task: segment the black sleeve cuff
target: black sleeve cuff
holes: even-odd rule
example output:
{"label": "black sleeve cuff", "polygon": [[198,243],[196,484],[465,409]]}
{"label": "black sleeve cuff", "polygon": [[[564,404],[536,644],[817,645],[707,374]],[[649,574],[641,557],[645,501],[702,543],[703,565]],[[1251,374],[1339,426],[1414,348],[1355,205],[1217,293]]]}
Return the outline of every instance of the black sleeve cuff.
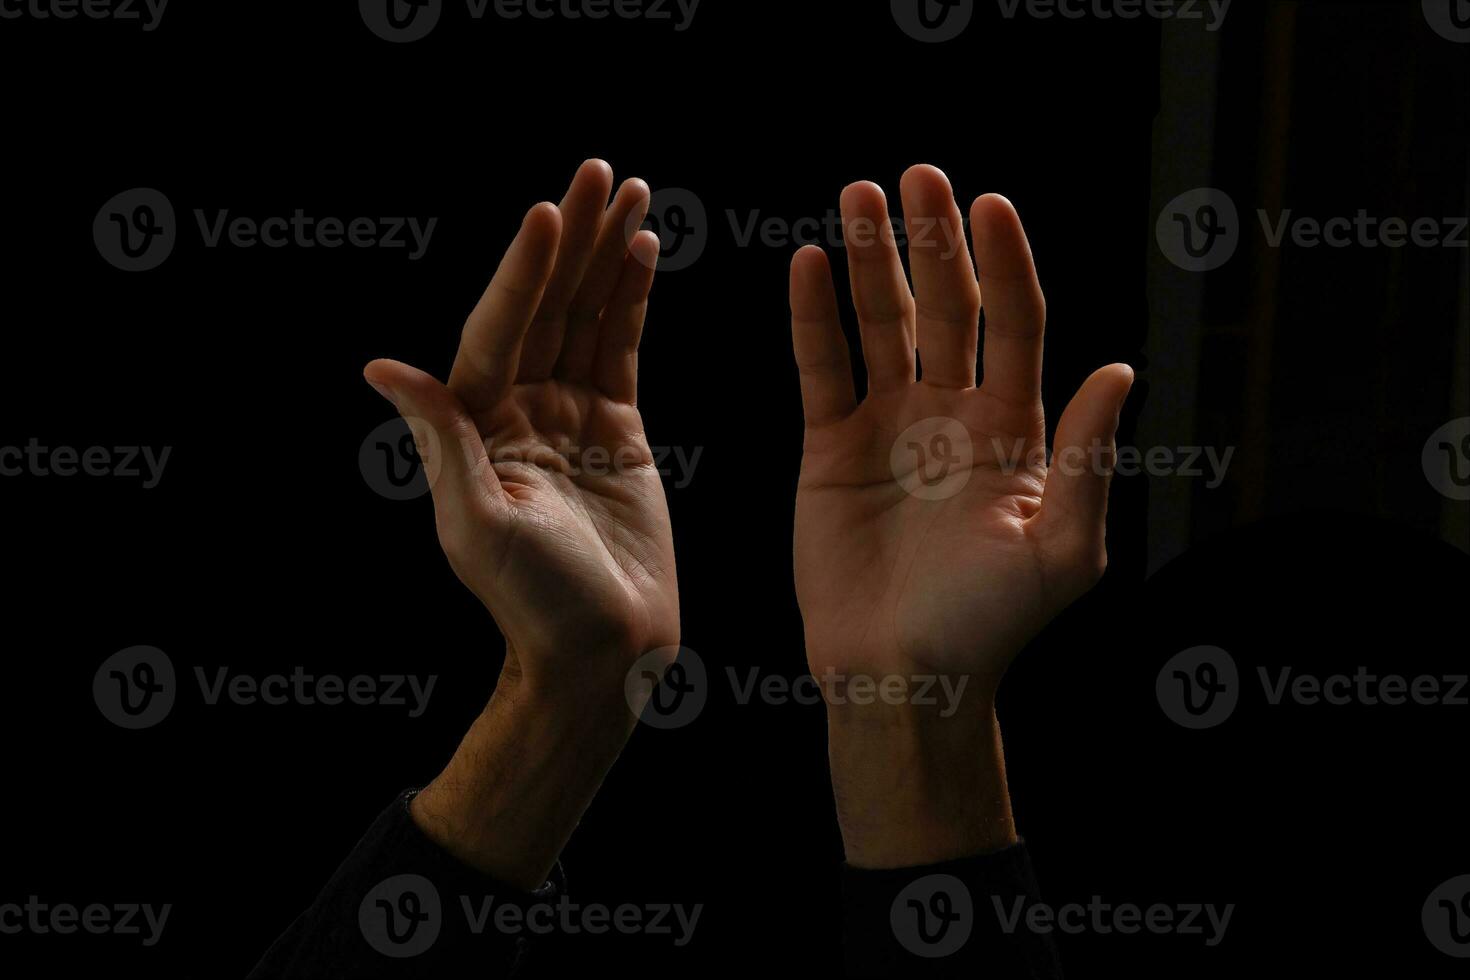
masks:
{"label": "black sleeve cuff", "polygon": [[377,819],[312,904],[275,943],[251,973],[251,980],[286,978],[450,978],[474,976],[480,980],[514,976],[522,971],[533,942],[553,930],[555,918],[548,910],[566,894],[565,880],[559,864],[544,887],[529,893],[494,880],[462,864],[427,838],[413,821],[408,808],[416,789],[403,792]]}
{"label": "black sleeve cuff", "polygon": [[860,978],[982,976],[990,980],[1058,980],[1062,974],[1052,935],[1029,931],[1015,910],[1039,901],[1039,890],[1026,846],[1020,842],[1000,851],[986,855],[903,869],[864,870],[845,865],[842,872],[844,965],[848,976]]}

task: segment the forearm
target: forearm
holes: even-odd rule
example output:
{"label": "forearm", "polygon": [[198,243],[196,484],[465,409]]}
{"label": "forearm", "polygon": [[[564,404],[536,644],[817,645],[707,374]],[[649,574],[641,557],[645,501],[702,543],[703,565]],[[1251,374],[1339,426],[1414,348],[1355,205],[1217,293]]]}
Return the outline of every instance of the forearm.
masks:
{"label": "forearm", "polygon": [[991,694],[971,690],[948,718],[937,707],[911,705],[830,706],[828,713],[829,747],[834,793],[848,863],[853,867],[871,869],[908,867],[989,853],[1017,842],[1008,796],[1001,737]]}
{"label": "forearm", "polygon": [[991,690],[972,690],[969,698],[943,708],[908,704],[868,706],[859,712],[838,704],[829,707],[829,742],[834,790],[847,860],[842,876],[845,972],[853,977],[988,976],[1003,980],[1052,980],[1062,975],[1053,937],[1008,927],[1000,912],[1039,902],[1040,895],[1027,850],[1016,834],[1007,791],[1002,743]]}
{"label": "forearm", "polygon": [[617,684],[610,683],[570,690],[548,690],[510,671],[503,675],[487,707],[477,718],[443,772],[413,800],[412,815],[427,836],[464,863],[498,879],[528,889],[541,886],[636,724]]}
{"label": "forearm", "polygon": [[485,903],[522,910],[510,918],[528,922],[532,909],[545,909],[564,897],[564,884],[556,868],[558,857],[636,722],[623,696],[614,658],[587,655],[575,677],[561,676],[555,685],[526,679],[512,650],[498,686],[442,773],[422,792],[405,794],[379,818],[312,904],[273,945],[251,976],[263,978],[335,976],[418,977],[457,975],[471,962],[484,978],[521,973],[535,930],[498,928],[490,918],[478,919],[473,911]]}

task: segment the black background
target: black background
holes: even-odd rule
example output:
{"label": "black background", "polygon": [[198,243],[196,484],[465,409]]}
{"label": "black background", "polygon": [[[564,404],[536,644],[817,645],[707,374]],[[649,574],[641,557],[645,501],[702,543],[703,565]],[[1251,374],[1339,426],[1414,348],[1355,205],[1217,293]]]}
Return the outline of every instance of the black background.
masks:
{"label": "black background", "polygon": [[[717,677],[708,709],[687,729],[637,732],[563,857],[578,902],[705,904],[693,943],[676,950],[664,936],[581,937],[565,953],[573,963],[739,975],[785,963],[816,976],[835,973],[837,837],[819,707],[735,703],[725,668],[797,678],[805,668],[788,560],[801,422],[785,306],[787,248],[738,247],[725,215],[824,216],[848,181],[873,178],[891,192],[907,165],[930,161],[949,173],[961,198],[1005,192],[1026,221],[1049,300],[1046,400],[1051,421],[1093,367],[1124,359],[1140,370],[1121,440],[1129,441],[1151,394],[1146,266],[1156,251],[1150,180],[1160,88],[1157,23],[1005,19],[983,2],[965,38],[935,47],[906,38],[884,4],[750,4],[705,0],[688,32],[649,22],[469,21],[456,3],[428,40],[393,46],[367,32],[354,4],[174,3],[155,32],[111,22],[0,20],[7,157],[0,444],[173,446],[159,487],[113,478],[4,478],[9,632],[3,703],[7,793],[0,901],[173,903],[163,941],[150,949],[127,937],[0,936],[0,962],[183,977],[241,976],[311,897],[394,793],[433,777],[492,688],[503,649],[494,625],[438,553],[428,500],[388,502],[364,483],[357,450],[392,410],[359,378],[366,360],[391,355],[444,376],[462,323],[527,207],[559,196],[582,158],[699,195],[711,217],[708,248],[692,267],[660,276],[643,344],[640,400],[652,444],[703,450],[689,486],[671,488],[685,639]],[[1443,501],[1417,471],[1423,438],[1468,407],[1445,397],[1460,298],[1451,254],[1416,291],[1415,313],[1380,346],[1358,329],[1352,297],[1410,282],[1403,268],[1317,252],[1292,260],[1327,267],[1283,285],[1272,415],[1301,442],[1287,485],[1240,435],[1241,470],[1219,493],[1267,500],[1248,520],[1232,507],[1204,507],[1178,559],[1148,576],[1149,478],[1115,483],[1108,578],[1021,656],[1001,695],[1012,795],[1049,901],[1237,903],[1226,942],[1210,949],[1197,937],[1083,935],[1061,939],[1069,975],[1227,976],[1265,964],[1305,971],[1391,965],[1404,976],[1451,976],[1464,969],[1426,943],[1418,912],[1433,887],[1470,869],[1464,810],[1466,707],[1265,707],[1258,695],[1221,728],[1189,733],[1159,711],[1153,678],[1172,654],[1202,642],[1230,649],[1243,669],[1289,663],[1299,671],[1463,672],[1468,541],[1442,531]],[[1464,214],[1464,49],[1433,35],[1406,5],[1336,5],[1305,52],[1341,120],[1298,116],[1296,185],[1326,213],[1354,213],[1397,180],[1361,119],[1389,116],[1377,84],[1412,71],[1431,80],[1411,122],[1451,156],[1409,160],[1424,198]],[[395,708],[203,705],[191,673],[227,665],[235,671],[438,675],[430,710],[418,720]],[[313,215],[438,217],[427,257],[411,263],[403,250],[203,248],[191,211],[287,216],[299,206]],[[157,728],[124,732],[103,719],[88,692],[101,660],[135,643],[163,648],[186,679],[180,702]],[[180,214],[180,243],[158,270],[124,274],[99,256],[90,227],[104,201],[129,187],[158,187]],[[1335,427],[1359,392],[1390,376],[1431,393],[1369,432]],[[1202,416],[1227,433],[1245,393],[1230,358],[1206,363]],[[1241,69],[1270,24],[1243,7],[1225,27]],[[1213,309],[1228,308],[1251,267],[1213,277]],[[1251,144],[1223,139],[1217,173],[1240,175]],[[1245,108],[1221,124],[1249,134],[1257,122]],[[1251,86],[1227,77],[1222,104]]]}

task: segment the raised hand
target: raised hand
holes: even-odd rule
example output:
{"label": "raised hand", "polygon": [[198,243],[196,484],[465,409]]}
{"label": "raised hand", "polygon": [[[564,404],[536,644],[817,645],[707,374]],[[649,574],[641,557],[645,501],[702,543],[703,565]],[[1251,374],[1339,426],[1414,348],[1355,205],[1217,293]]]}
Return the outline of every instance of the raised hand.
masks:
{"label": "raised hand", "polygon": [[[869,386],[864,400],[857,400],[830,267],[820,248],[806,247],[793,260],[791,282],[793,336],[806,422],[795,531],[795,574],[810,664],[816,677],[912,678],[941,675],[967,687],[951,715],[909,704],[859,705],[829,696],[834,778],[849,860],[877,867],[921,863],[1001,845],[1013,838],[993,706],[994,691],[1014,655],[1053,616],[1094,584],[1105,567],[1104,522],[1117,418],[1133,377],[1127,365],[1113,364],[1091,375],[1059,421],[1053,465],[1047,467],[1040,385],[1045,305],[1024,232],[1011,203],[993,194],[975,200],[970,213],[975,258],[972,264],[960,213],[944,174],[919,165],[906,172],[901,187],[913,287],[905,276],[882,190],[869,182],[852,185],[842,195],[844,234]],[[983,373],[975,385],[982,299],[985,318]]]}
{"label": "raised hand", "polygon": [[509,643],[507,670],[539,688],[620,680],[630,661],[650,649],[678,644],[678,598],[668,510],[636,405],[637,350],[658,251],[658,238],[647,230],[628,237],[646,213],[650,193],[640,180],[626,182],[609,207],[612,170],[599,160],[580,167],[561,205],[539,204],[530,211],[489,286],[466,323],[447,386],[418,369],[387,359],[369,363],[364,375],[408,417],[431,481],[439,539],[457,575],[486,605]]}
{"label": "raised hand", "polygon": [[[666,501],[636,404],[638,346],[659,248],[658,237],[645,230],[629,236],[646,215],[650,191],[640,180],[625,182],[609,206],[613,175],[606,162],[583,163],[559,207],[544,202],[532,208],[466,325],[447,385],[411,366],[383,359],[368,364],[364,375],[408,420],[429,478],[439,539],[458,577],[483,601],[506,640],[506,661],[493,698],[444,772],[414,800],[414,816],[429,835],[467,862],[524,888],[540,884],[636,721],[623,698],[624,674],[642,653],[676,647],[681,631],[673,549]],[[426,641],[465,646],[452,631],[428,631]],[[469,644],[472,653],[492,648],[487,642]]]}

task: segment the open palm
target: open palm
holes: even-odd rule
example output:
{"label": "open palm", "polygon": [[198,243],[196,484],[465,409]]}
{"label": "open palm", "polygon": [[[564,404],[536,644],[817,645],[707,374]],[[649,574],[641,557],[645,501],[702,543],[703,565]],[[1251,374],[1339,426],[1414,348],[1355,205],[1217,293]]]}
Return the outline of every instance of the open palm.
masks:
{"label": "open palm", "polygon": [[[1016,652],[1054,615],[1097,581],[1106,560],[1103,532],[1113,432],[1133,375],[1125,365],[1110,365],[1091,376],[1063,415],[1056,439],[1069,465],[1047,467],[1040,389],[1044,303],[1020,220],[1003,197],[980,197],[971,210],[974,264],[948,180],[933,167],[918,166],[904,175],[902,193],[913,281],[911,290],[896,247],[882,190],[870,183],[852,185],[843,194],[842,210],[852,285],[870,388],[863,402],[857,401],[830,268],[820,248],[799,251],[792,266],[793,333],[807,427],[796,511],[795,573],[812,669],[882,676],[935,672],[974,675],[994,685]],[[975,387],[982,297],[986,317],[983,383]]]}
{"label": "open palm", "polygon": [[[649,231],[626,237],[647,212],[648,188],[629,180],[608,206],[612,175],[606,164],[591,160],[579,170],[560,207],[542,203],[531,210],[465,328],[447,386],[415,368],[393,361],[374,361],[364,372],[409,421],[430,479],[440,540],[458,576],[486,605],[509,642],[507,669],[525,675],[566,676],[570,668],[603,681],[644,651],[677,644],[679,636],[677,588],[667,506],[636,404],[638,346],[659,243]],[[608,652],[616,655],[594,663],[588,658]]]}

